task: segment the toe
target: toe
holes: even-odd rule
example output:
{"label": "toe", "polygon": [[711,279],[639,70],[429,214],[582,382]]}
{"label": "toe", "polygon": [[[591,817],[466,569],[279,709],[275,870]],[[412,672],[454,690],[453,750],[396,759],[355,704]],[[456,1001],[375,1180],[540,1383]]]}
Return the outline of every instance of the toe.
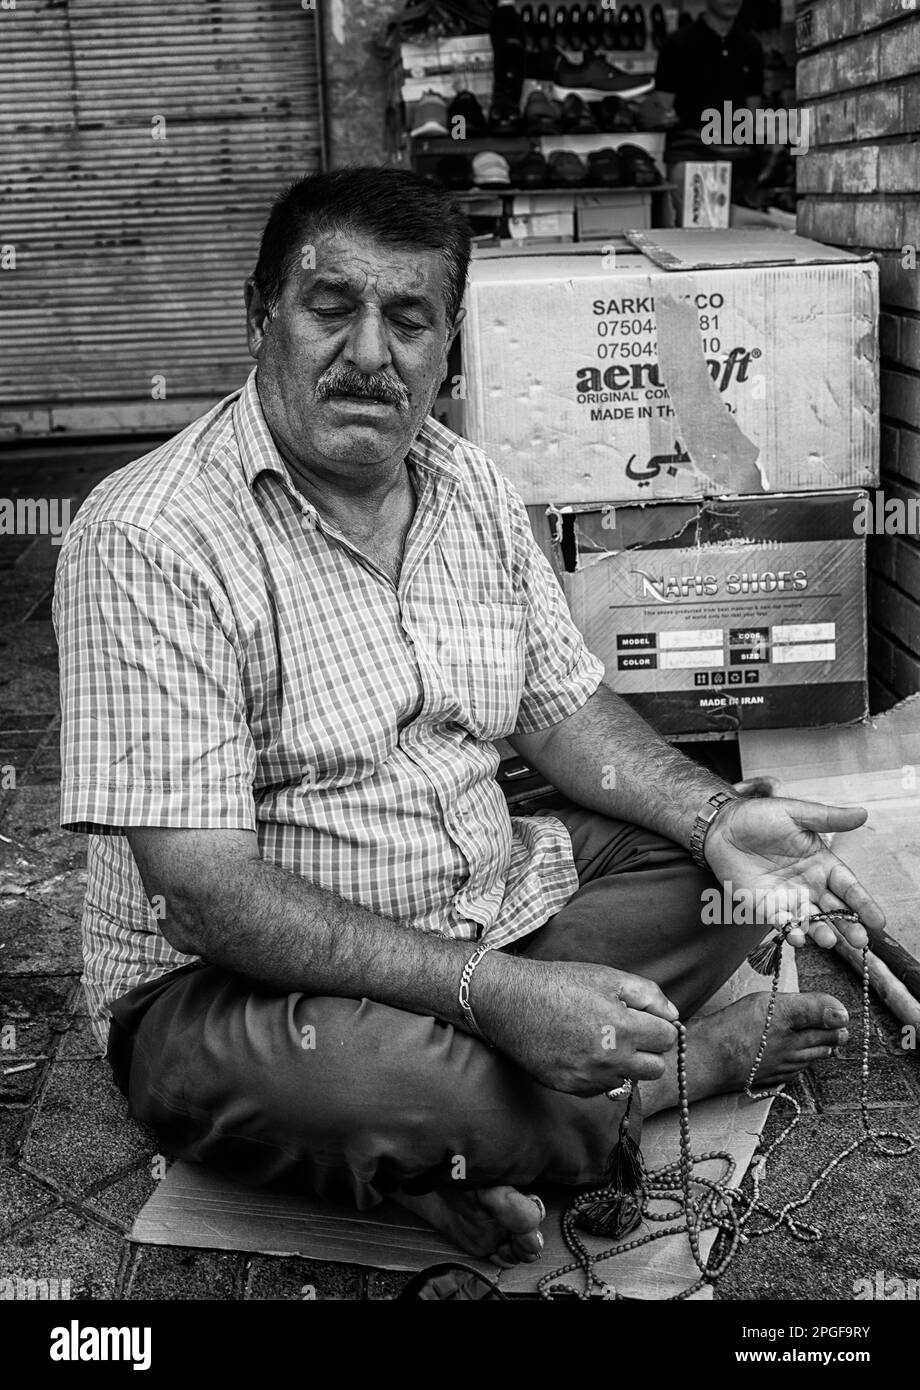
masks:
{"label": "toe", "polygon": [[817,1029],[833,1029],[845,1027],[848,1021],[848,1014],[843,1005],[831,995],[815,993],[795,996],[789,996],[788,1021],[791,1027],[798,1030]]}

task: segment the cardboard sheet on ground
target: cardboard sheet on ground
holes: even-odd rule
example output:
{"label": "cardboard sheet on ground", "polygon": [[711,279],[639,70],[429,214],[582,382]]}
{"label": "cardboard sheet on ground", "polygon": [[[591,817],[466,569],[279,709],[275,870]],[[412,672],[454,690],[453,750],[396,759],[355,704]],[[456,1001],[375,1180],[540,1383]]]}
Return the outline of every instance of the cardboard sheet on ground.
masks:
{"label": "cardboard sheet on ground", "polygon": [[[560,1201],[548,1197],[544,1257],[538,1264],[501,1271],[489,1263],[468,1258],[432,1229],[394,1205],[387,1204],[363,1214],[318,1203],[314,1199],[254,1191],[231,1182],[200,1165],[177,1162],[139,1214],[129,1238],[135,1242],[286,1255],[411,1272],[442,1261],[461,1260],[496,1280],[506,1292],[533,1292],[542,1276],[571,1261],[560,1234]],[[597,1271],[626,1296],[662,1300],[687,1288],[699,1276],[685,1235],[674,1235],[610,1260]],[[746,1171],[772,1102],[752,1102],[737,1094],[694,1104],[690,1111],[693,1152],[728,1151],[737,1165],[733,1181],[737,1185]],[[643,1129],[642,1150],[651,1171],[678,1158],[677,1111],[649,1117]],[[748,991],[764,989],[764,978],[744,966],[711,1002],[708,1009],[721,1008]],[[781,989],[794,992],[798,984],[792,952],[786,951]],[[697,1171],[715,1179],[720,1165],[708,1164]],[[707,1233],[700,1242],[705,1256],[710,1250],[715,1233]],[[587,1238],[587,1247],[600,1252],[608,1243]],[[577,1271],[565,1280],[580,1290],[582,1278]],[[707,1288],[693,1297],[712,1297]],[[657,1210],[669,1214],[673,1208],[660,1205]]]}
{"label": "cardboard sheet on ground", "polygon": [[920,696],[914,696],[869,723],[823,730],[781,730],[741,732],[738,737],[744,778],[770,774],[780,780],[782,792],[793,797],[840,805],[862,804],[869,812],[868,822],[857,830],[840,833],[833,838],[833,849],[850,867],[886,913],[888,934],[920,961]]}

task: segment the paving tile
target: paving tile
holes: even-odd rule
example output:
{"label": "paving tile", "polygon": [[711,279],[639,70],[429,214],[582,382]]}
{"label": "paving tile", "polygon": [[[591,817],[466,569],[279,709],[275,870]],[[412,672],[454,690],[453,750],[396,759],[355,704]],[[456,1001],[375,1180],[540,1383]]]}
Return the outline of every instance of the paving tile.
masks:
{"label": "paving tile", "polygon": [[283,1300],[358,1300],[361,1296],[361,1269],[357,1266],[305,1259],[298,1257],[287,1258],[256,1255],[248,1258],[249,1276],[246,1297],[254,1301]]}
{"label": "paving tile", "polygon": [[124,1247],[124,1238],[78,1213],[61,1209],[46,1216],[38,1216],[25,1226],[20,1226],[0,1244],[0,1264],[5,1277],[56,1280],[58,1285],[69,1279],[68,1297],[95,1300],[114,1298]]}
{"label": "paving tile", "polygon": [[79,922],[50,905],[26,896],[11,895],[8,891],[0,891],[0,969],[6,976],[29,974],[45,975],[78,974],[82,969],[81,939]]}
{"label": "paving tile", "polygon": [[69,1025],[69,1011],[74,989],[74,981],[72,975],[0,975],[0,1070],[17,1060],[53,1056]]}
{"label": "paving tile", "polygon": [[10,1163],[18,1158],[32,1117],[30,1111],[23,1107],[0,1105],[0,1162]]}
{"label": "paving tile", "polygon": [[70,1017],[68,1028],[62,1035],[57,1057],[59,1061],[100,1058],[106,1054],[97,1042],[84,1007],[82,1007]]}
{"label": "paving tile", "polygon": [[405,1286],[411,1276],[407,1271],[370,1270],[368,1274],[367,1296],[369,1300],[378,1301],[395,1299]]}
{"label": "paving tile", "polygon": [[240,1298],[246,1256],[240,1253],[193,1250],[181,1247],[145,1246],[139,1247],[139,1256],[124,1297],[131,1300],[201,1300],[226,1301]]}
{"label": "paving tile", "polygon": [[140,1210],[156,1188],[157,1182],[151,1175],[151,1165],[144,1163],[139,1168],[86,1199],[84,1204],[90,1211],[97,1211],[120,1223],[126,1232],[130,1231]]}
{"label": "paving tile", "polygon": [[[916,1194],[920,1180],[920,1154],[914,1153],[903,1159],[884,1158],[865,1147],[840,1164],[799,1218],[820,1228],[821,1240],[809,1244],[793,1239],[786,1230],[746,1243],[717,1288],[718,1297],[768,1299],[853,1299],[853,1281],[878,1269],[914,1277],[920,1268],[920,1245]],[[806,1191],[824,1164],[861,1134],[858,1118],[838,1111],[808,1117],[772,1158],[761,1195],[775,1209]],[[915,1132],[920,1128],[916,1106],[885,1112],[874,1117],[878,1126]]]}
{"label": "paving tile", "polygon": [[[859,1110],[861,1090],[861,1054],[850,1043],[846,1055],[829,1059],[809,1071],[818,1107],[821,1111],[844,1110]],[[916,1100],[907,1072],[912,1063],[876,1057],[871,1060],[867,1104],[870,1109],[909,1105]]]}
{"label": "paving tile", "polygon": [[[41,854],[58,865],[59,869],[86,867],[87,837],[60,829],[60,792],[58,787],[50,785],[22,786],[0,801],[0,833],[19,842],[20,852],[26,855]],[[0,689],[0,704],[4,692]]]}
{"label": "paving tile", "polygon": [[47,1060],[30,1060],[17,1059],[11,1056],[5,1059],[0,1054],[0,1104],[30,1104],[37,1098],[50,1064]]}
{"label": "paving tile", "polygon": [[5,1277],[55,1280],[59,1288],[61,1281],[70,1280],[69,1293],[60,1294],[74,1299],[109,1300],[115,1297],[118,1274],[124,1251],[123,1238],[104,1227],[69,1210],[58,1210],[46,1216],[36,1218],[0,1242],[0,1271]]}
{"label": "paving tile", "polygon": [[41,1208],[59,1205],[58,1201],[53,1194],[27,1176],[4,1164],[0,1164],[0,1231]]}
{"label": "paving tile", "polygon": [[22,1154],[22,1162],[71,1191],[81,1191],[123,1171],[133,1162],[158,1152],[153,1135],[128,1117],[126,1102],[115,1086],[106,1062],[100,1061],[57,1061],[53,1065]]}

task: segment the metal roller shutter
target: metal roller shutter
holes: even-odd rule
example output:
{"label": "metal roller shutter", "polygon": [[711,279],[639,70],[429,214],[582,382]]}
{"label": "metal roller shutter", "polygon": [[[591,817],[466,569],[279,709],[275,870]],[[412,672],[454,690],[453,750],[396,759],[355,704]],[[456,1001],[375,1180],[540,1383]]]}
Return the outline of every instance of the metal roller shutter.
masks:
{"label": "metal roller shutter", "polygon": [[0,287],[5,308],[0,367],[0,437],[176,427],[240,384],[252,365],[245,348],[242,285],[253,266],[269,203],[286,181],[319,168],[323,159],[317,13],[295,0],[48,0],[0,12],[0,121],[3,131]]}

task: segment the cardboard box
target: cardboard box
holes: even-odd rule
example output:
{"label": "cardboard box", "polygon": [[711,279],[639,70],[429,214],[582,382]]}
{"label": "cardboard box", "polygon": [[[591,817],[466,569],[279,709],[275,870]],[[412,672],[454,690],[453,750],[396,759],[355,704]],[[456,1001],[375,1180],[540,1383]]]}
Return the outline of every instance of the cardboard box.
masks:
{"label": "cardboard box", "polygon": [[707,162],[685,161],[674,166],[672,177],[677,186],[680,211],[680,226],[687,228],[701,227],[714,228],[728,228],[731,198],[731,164],[727,161],[715,161]]}
{"label": "cardboard box", "polygon": [[608,193],[578,194],[575,198],[575,211],[577,235],[580,241],[593,240],[604,240],[613,234],[627,229],[647,228],[651,226],[651,194],[633,190],[620,193],[612,190]]}
{"label": "cardboard box", "polygon": [[876,485],[878,477],[878,268],[874,261],[775,230],[653,230],[628,233],[634,249],[613,254],[603,245],[530,257],[476,257],[472,263],[462,353],[468,389],[465,434],[486,450],[529,503],[609,501],[750,494]]}
{"label": "cardboard box", "polygon": [[867,717],[865,541],[853,527],[858,502],[867,495],[859,490],[702,502],[613,505],[589,510],[557,509],[552,518],[561,581],[573,618],[591,649],[605,664],[608,682],[662,733],[728,732],[739,729],[846,724]]}
{"label": "cardboard box", "polygon": [[553,240],[559,242],[571,241],[574,235],[575,217],[572,211],[554,211],[550,212],[537,212],[508,218],[509,235],[515,240]]}

